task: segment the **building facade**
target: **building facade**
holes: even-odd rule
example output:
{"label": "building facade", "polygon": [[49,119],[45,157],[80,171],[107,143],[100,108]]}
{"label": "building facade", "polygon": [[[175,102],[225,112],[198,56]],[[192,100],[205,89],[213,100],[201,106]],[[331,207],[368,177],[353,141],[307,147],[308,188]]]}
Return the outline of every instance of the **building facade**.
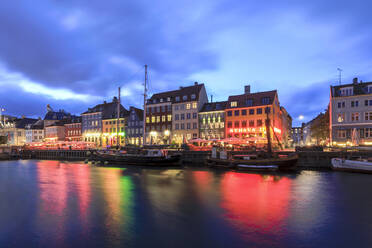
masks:
{"label": "building facade", "polygon": [[[117,118],[104,119],[102,122],[103,122],[103,137],[102,141],[103,143],[103,147],[120,146],[125,145],[125,137],[126,135],[125,130],[126,120],[126,116],[124,117],[125,113],[120,113],[119,124]],[[117,141],[117,140],[119,140],[119,145]]]}
{"label": "building facade", "polygon": [[282,121],[280,111],[280,106],[276,90],[263,92],[253,93],[250,92],[250,86],[245,86],[245,94],[233,96],[229,97],[227,106],[225,110],[225,132],[227,138],[235,138],[242,139],[242,143],[261,145],[267,144],[265,121],[269,116],[270,122],[270,131],[273,144],[277,144],[282,141],[282,134],[281,125]]}
{"label": "building facade", "polygon": [[26,127],[33,124],[37,122],[37,119],[28,118],[22,117],[23,118],[11,119],[7,120],[9,121],[4,122],[1,129],[0,130],[0,136],[2,136],[6,137],[7,142],[6,143],[7,145],[22,146],[26,144]]}
{"label": "building facade", "polygon": [[363,145],[372,145],[372,82],[363,83],[358,81],[355,77],[352,84],[348,84],[330,87],[330,109],[329,113],[330,121],[330,141],[332,145],[337,145],[344,146],[353,144],[356,145],[362,144]]}
{"label": "building facade", "polygon": [[129,112],[129,116],[127,121],[126,130],[127,144],[135,145],[139,146],[142,145],[143,141],[143,110],[134,107],[130,107]]}
{"label": "building facade", "polygon": [[281,124],[281,137],[283,148],[287,148],[291,146],[292,144],[292,118],[287,111],[283,106],[280,106]]}
{"label": "building facade", "polygon": [[49,142],[64,141],[65,141],[65,127],[63,123],[57,122],[49,126],[45,127],[45,141]]}
{"label": "building facade", "polygon": [[302,127],[293,127],[291,131],[292,137],[292,146],[294,147],[298,146],[302,146],[303,144],[302,139],[303,141],[303,134]]}
{"label": "building facade", "polygon": [[228,102],[223,100],[223,102],[219,102],[205,103],[200,112],[199,113],[199,137],[203,139],[210,140],[217,139],[215,140],[225,139],[225,109]]}
{"label": "building facade", "polygon": [[81,117],[77,117],[79,118],[74,118],[71,122],[64,124],[65,130],[65,141],[78,141],[76,142],[82,141],[81,122]]}
{"label": "building facade", "polygon": [[44,138],[44,121],[40,119],[38,121],[33,124],[30,124],[26,126],[26,132],[25,130],[26,138],[26,143],[39,142],[43,142]]}

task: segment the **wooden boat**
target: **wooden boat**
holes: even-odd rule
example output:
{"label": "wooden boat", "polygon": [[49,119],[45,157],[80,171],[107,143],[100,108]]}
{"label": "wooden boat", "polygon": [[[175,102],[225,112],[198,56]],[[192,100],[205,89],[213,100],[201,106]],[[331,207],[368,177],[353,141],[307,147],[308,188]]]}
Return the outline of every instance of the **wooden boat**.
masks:
{"label": "wooden boat", "polygon": [[350,159],[332,158],[331,162],[332,164],[332,169],[338,171],[361,172],[364,173],[372,173],[372,160],[370,159],[356,159],[354,160]]}
{"label": "wooden boat", "polygon": [[181,155],[169,155],[167,150],[152,149],[147,150],[142,150],[140,154],[116,153],[98,152],[95,156],[94,160],[100,161],[104,163],[111,164],[126,166],[127,165],[151,166],[180,166],[180,161]]}

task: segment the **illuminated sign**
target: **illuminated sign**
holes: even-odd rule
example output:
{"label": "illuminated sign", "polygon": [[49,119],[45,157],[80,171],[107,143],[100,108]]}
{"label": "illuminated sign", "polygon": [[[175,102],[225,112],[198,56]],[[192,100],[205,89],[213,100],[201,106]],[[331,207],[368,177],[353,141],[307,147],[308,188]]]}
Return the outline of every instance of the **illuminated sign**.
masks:
{"label": "illuminated sign", "polygon": [[266,129],[263,127],[259,128],[230,128],[229,131],[231,133],[239,133],[256,132],[265,132]]}

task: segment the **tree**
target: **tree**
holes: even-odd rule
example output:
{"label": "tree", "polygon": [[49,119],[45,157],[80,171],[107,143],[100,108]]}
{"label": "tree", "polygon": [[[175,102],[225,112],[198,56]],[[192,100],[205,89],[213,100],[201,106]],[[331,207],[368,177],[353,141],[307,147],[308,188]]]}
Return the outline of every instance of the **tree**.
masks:
{"label": "tree", "polygon": [[329,134],[329,108],[324,112],[326,113],[321,113],[313,120],[310,128],[311,132],[311,136],[316,140],[316,144],[319,145],[324,145],[328,142]]}

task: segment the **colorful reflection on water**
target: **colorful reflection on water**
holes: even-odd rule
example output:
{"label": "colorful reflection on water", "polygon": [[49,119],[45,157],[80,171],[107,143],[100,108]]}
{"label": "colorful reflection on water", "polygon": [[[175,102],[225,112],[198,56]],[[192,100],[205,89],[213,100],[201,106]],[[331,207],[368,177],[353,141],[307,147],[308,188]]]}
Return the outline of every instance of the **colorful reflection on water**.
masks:
{"label": "colorful reflection on water", "polygon": [[[79,163],[72,163],[52,161],[14,161],[0,163],[0,191],[1,195],[0,214],[0,247],[165,247],[326,247],[340,246],[371,247],[372,215],[370,210],[372,206],[370,179],[369,175],[322,172],[304,172],[297,174],[259,174],[201,169],[127,168],[101,168]],[[354,226],[358,226],[358,232],[354,232]]]}

